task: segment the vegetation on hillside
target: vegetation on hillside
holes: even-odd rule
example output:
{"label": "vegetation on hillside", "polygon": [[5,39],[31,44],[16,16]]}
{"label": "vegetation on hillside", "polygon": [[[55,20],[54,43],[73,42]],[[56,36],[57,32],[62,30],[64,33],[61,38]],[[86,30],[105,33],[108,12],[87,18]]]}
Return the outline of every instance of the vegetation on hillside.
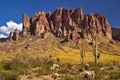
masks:
{"label": "vegetation on hillside", "polygon": [[[0,80],[19,80],[23,79],[24,76],[25,80],[33,79],[33,80],[37,78],[40,79],[44,80],[47,79],[43,76],[47,76],[48,78],[48,80],[56,77],[53,77],[53,72],[51,72],[51,68],[53,65],[54,64],[58,64],[59,66],[59,68],[57,70],[58,76],[59,74],[58,80],[80,80],[80,79],[84,80],[88,79],[95,80],[119,80],[120,78],[120,56],[116,55],[112,55],[112,53],[106,54],[104,53],[107,53],[106,49],[113,51],[108,47],[112,48],[115,47],[117,51],[118,50],[120,49],[119,46],[114,45],[110,44],[106,44],[105,43],[105,47],[100,45],[104,45],[104,44],[99,44],[99,46],[98,50],[101,51],[101,55],[100,56],[99,61],[95,67],[94,63],[93,46],[90,44],[86,43],[86,40],[85,40],[81,49],[83,48],[83,51],[79,49],[76,45],[79,42],[75,41],[70,41],[66,43],[68,44],[62,44],[58,43],[63,39],[57,38],[55,38],[52,34],[48,34],[50,35],[45,39],[44,40],[38,36],[32,36],[22,37],[17,41],[12,41],[10,45],[12,45],[13,50],[9,52],[1,51],[0,52]],[[90,77],[85,75],[80,74],[86,71],[92,71],[96,74],[95,75],[94,77]],[[81,65],[82,59],[84,56],[84,65]],[[86,69],[86,65],[87,63],[87,67]]]}
{"label": "vegetation on hillside", "polygon": [[[85,70],[85,65],[81,65],[81,60],[79,52],[79,50],[73,49],[66,47],[64,48],[65,52],[62,50],[58,48],[55,48],[55,54],[41,54],[34,56],[32,55],[34,54],[26,53],[21,53],[14,55],[12,55],[8,57],[5,59],[1,60],[0,65],[0,74],[1,80],[5,79],[6,80],[20,80],[20,77],[22,80],[22,75],[24,75],[28,76],[27,78],[34,78],[35,76],[36,75],[40,80],[40,76],[51,75],[52,75],[51,68],[53,64],[59,64],[60,68],[58,69],[59,79],[60,80],[64,80],[69,79],[67,80],[72,80],[87,79],[82,75],[81,75],[79,71],[80,69]],[[94,66],[94,57],[92,52],[86,52],[85,60],[85,64],[89,64],[87,71],[95,71],[96,77],[95,75],[95,80],[99,80],[106,79],[110,80],[113,79],[120,79],[119,75],[120,75],[119,71],[120,69],[120,61],[119,56],[117,56],[106,54],[101,54],[101,56],[97,66]],[[33,75],[34,73],[35,75]],[[20,76],[21,74],[21,78]]]}

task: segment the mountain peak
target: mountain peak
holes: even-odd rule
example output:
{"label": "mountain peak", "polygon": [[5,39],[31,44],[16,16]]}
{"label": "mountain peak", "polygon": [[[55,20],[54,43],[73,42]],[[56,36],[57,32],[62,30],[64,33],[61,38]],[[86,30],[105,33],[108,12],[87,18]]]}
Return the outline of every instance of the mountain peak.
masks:
{"label": "mountain peak", "polygon": [[[23,14],[23,28],[22,32],[23,36],[29,32],[30,32],[31,35],[35,35],[40,36],[38,35],[46,34],[46,32],[49,32],[53,34],[58,37],[67,37],[68,40],[73,39],[77,39],[79,37],[87,39],[90,41],[92,41],[92,39],[96,34],[100,36],[104,36],[110,39],[112,39],[112,35],[111,28],[105,16],[103,16],[97,13],[95,14],[86,14],[88,15],[83,14],[83,11],[81,7],[78,8],[74,10],[68,10],[70,9],[59,7],[61,8],[56,9],[53,13],[45,13],[44,11],[42,12],[38,12],[33,15],[29,20],[29,16],[28,18],[27,14]],[[78,29],[82,30],[78,33],[75,31],[77,27]]]}

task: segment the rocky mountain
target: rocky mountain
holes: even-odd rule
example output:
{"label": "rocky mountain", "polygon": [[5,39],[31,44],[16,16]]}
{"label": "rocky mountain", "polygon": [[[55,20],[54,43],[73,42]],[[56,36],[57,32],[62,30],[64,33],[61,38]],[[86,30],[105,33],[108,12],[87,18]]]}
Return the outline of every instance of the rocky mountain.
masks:
{"label": "rocky mountain", "polygon": [[[112,39],[112,32],[109,24],[105,16],[103,16],[97,13],[95,14],[83,14],[83,12],[82,8],[78,8],[74,10],[70,10],[65,8],[58,8],[53,13],[47,12],[49,13],[42,12],[38,12],[33,15],[29,20],[29,16],[28,18],[27,14],[23,14],[23,21],[22,19],[23,26],[22,35],[24,36],[28,34],[28,33],[32,35],[37,35],[35,36],[43,35],[43,37],[49,32],[53,33],[56,37],[67,37],[67,40],[73,40],[79,37],[87,39],[90,41],[92,41],[93,35],[94,37],[97,33],[100,36],[104,36],[110,39]],[[78,33],[75,31],[77,28],[80,29],[80,32]],[[17,37],[16,34],[13,36]],[[77,36],[77,34],[80,35],[81,36]],[[17,38],[18,39],[13,39],[15,40],[19,39]]]}
{"label": "rocky mountain", "polygon": [[[119,55],[120,51],[119,52],[120,47],[120,43],[119,41],[115,41],[112,39],[120,39],[113,36],[114,32],[113,28],[112,31],[110,25],[108,22],[106,17],[102,15],[97,13],[95,14],[84,14],[82,8],[78,8],[74,10],[72,10],[64,8],[58,8],[52,13],[49,12],[47,13],[43,11],[44,12],[38,12],[34,14],[30,19],[27,14],[23,14],[22,19],[23,27],[22,32],[18,32],[18,28],[17,30],[16,28],[14,32],[10,32],[10,36],[6,39],[1,39],[0,41],[5,42],[3,46],[3,43],[0,43],[0,50],[9,52],[17,49],[20,50],[24,49],[31,50],[36,52],[38,50],[34,50],[37,46],[41,49],[38,52],[44,53],[45,51],[53,49],[53,45],[58,48],[62,49],[61,46],[66,46],[69,47],[79,49],[81,44],[81,40],[84,39],[85,41],[85,45],[86,51],[93,51],[93,47],[95,46],[91,45],[95,43],[95,38],[96,34],[98,36],[99,44],[99,51],[103,53],[111,53]],[[114,34],[116,35],[118,35],[118,34]],[[61,44],[62,42],[62,45]],[[8,47],[5,47],[6,46]],[[60,47],[57,47],[58,46]]]}

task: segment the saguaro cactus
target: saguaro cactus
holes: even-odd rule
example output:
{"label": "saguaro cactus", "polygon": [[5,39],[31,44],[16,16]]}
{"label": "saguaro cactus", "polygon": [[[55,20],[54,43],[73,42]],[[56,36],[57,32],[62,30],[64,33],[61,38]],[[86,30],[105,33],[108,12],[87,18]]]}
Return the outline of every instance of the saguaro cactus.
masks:
{"label": "saguaro cactus", "polygon": [[84,41],[82,40],[81,46],[82,46],[80,54],[82,59],[82,64],[84,64],[85,51],[84,45]]}
{"label": "saguaro cactus", "polygon": [[95,60],[95,65],[97,65],[98,60],[100,56],[100,53],[98,51],[98,39],[96,34],[95,41],[95,46],[93,54],[94,54]]}

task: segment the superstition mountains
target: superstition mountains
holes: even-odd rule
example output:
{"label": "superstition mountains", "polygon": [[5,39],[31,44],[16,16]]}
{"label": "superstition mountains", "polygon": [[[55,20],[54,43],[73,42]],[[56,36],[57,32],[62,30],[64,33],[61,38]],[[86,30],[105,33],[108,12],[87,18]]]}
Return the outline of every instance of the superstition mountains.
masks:
{"label": "superstition mountains", "polygon": [[[16,42],[16,49],[18,45],[19,46],[25,46],[25,43],[30,46],[31,43],[32,44],[32,46],[31,47],[35,45],[33,44],[37,39],[38,39],[38,42],[42,43],[41,40],[44,41],[46,41],[42,39],[46,39],[49,35],[50,40],[51,39],[53,38],[48,34],[50,34],[55,37],[58,41],[58,43],[63,44],[61,45],[66,46],[71,47],[69,46],[75,47],[79,49],[81,44],[80,44],[82,39],[85,39],[86,43],[86,46],[89,46],[89,48],[91,48],[91,45],[94,45],[95,43],[95,36],[98,36],[100,46],[98,47],[104,48],[106,53],[107,52],[111,52],[119,55],[120,50],[114,49],[113,45],[119,46],[119,38],[116,37],[119,35],[118,31],[116,31],[113,27],[113,30],[112,30],[110,25],[108,22],[106,17],[98,13],[92,14],[93,13],[88,14],[84,14],[82,9],[81,7],[74,10],[69,9],[60,7],[62,8],[60,8],[56,9],[53,13],[49,12],[47,13],[43,11],[41,12],[36,12],[30,19],[27,14],[23,14],[22,18],[23,28],[21,32],[19,32],[16,28],[14,32],[10,32],[10,36],[6,39],[1,39],[1,42],[8,43],[10,44],[5,44],[9,47],[4,47],[5,45],[0,46],[0,49],[6,51],[13,51],[11,43],[14,42]],[[32,36],[35,37],[35,36],[40,38],[37,38],[36,39],[36,40],[32,40]],[[105,46],[109,46],[109,47],[106,47],[109,49],[105,49],[104,47]],[[35,44],[39,44],[39,43],[36,42]],[[99,51],[103,51],[104,53],[103,49]],[[87,51],[91,50],[92,49],[87,49],[89,50]],[[28,41],[31,40],[33,41],[29,41],[31,42]],[[70,44],[73,43],[73,45]],[[116,50],[115,52],[113,51]],[[118,33],[115,33],[116,32]],[[109,45],[112,45],[110,46]]]}
{"label": "superstition mountains", "polygon": [[12,30],[7,38],[1,38],[0,41],[0,80],[120,80],[120,29],[114,28],[111,27],[107,19],[107,17],[99,13],[96,13],[84,14],[83,9],[80,7],[73,10],[74,9],[69,9],[61,7],[52,12],[47,12],[43,11],[37,12],[32,16],[28,16],[25,12],[22,16],[21,14],[22,20],[22,31],[20,31],[16,28],[13,33]]}

